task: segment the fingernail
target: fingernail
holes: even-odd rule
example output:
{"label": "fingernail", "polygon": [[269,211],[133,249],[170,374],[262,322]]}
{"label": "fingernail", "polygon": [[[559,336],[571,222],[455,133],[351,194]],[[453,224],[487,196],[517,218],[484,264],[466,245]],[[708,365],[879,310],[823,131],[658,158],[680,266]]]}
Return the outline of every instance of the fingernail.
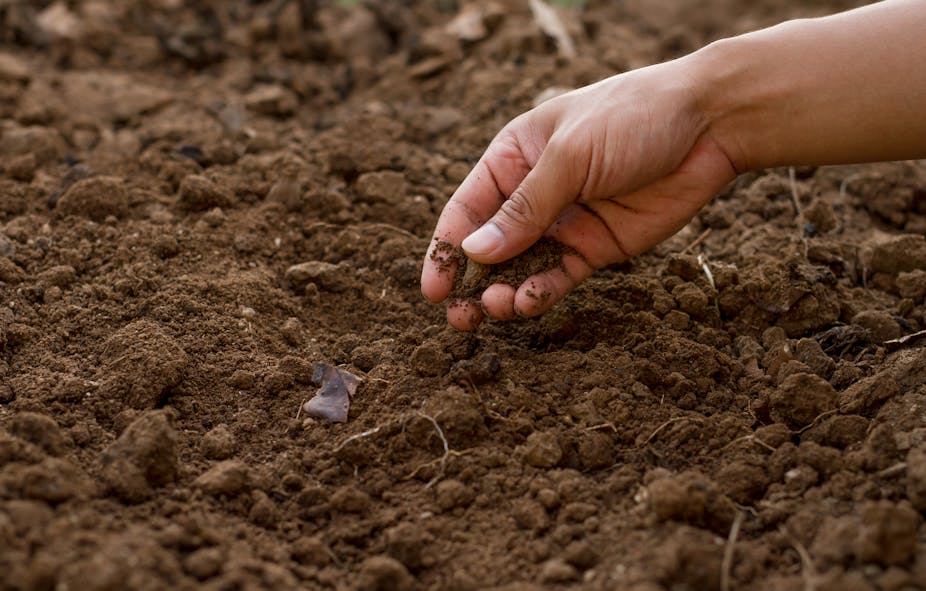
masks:
{"label": "fingernail", "polygon": [[462,249],[470,254],[482,255],[490,253],[499,247],[502,243],[503,239],[503,235],[499,228],[493,223],[489,222],[484,225],[466,238],[461,244]]}

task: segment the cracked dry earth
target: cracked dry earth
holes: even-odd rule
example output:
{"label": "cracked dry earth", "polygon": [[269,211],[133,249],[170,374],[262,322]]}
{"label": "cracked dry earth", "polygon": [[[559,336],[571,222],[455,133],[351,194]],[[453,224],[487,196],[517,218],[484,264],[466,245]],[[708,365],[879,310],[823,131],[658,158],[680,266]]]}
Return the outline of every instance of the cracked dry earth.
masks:
{"label": "cracked dry earth", "polygon": [[[570,87],[691,51],[713,39],[781,20],[847,8],[848,2],[596,1],[560,12],[578,55],[566,60],[520,1],[335,3],[309,0],[190,3],[144,0],[137,2],[7,2],[0,9],[0,590],[215,589],[502,590],[915,590],[926,582],[926,344],[917,334],[926,329],[926,168],[920,161],[811,169],[765,171],[740,177],[677,236],[631,264],[602,270],[541,319],[483,326],[475,335],[445,329],[443,309],[423,302],[416,283],[431,229],[442,206],[496,131],[547,88]],[[314,362],[333,363],[362,377],[345,424],[319,422],[296,414],[313,392]]]}

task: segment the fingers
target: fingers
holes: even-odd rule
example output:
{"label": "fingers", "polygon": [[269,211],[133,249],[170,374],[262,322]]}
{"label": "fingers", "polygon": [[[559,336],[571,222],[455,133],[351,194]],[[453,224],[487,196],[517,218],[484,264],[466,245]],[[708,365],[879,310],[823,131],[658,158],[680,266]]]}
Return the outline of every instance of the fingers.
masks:
{"label": "fingers", "polygon": [[443,301],[451,292],[456,265],[451,252],[469,235],[493,216],[505,200],[505,196],[515,189],[530,169],[527,157],[512,133],[503,132],[496,139],[444,207],[435,229],[433,239],[423,265],[421,287],[423,295],[433,302]]}
{"label": "fingers", "polygon": [[483,293],[481,298],[482,306],[487,314],[496,320],[505,321],[514,319],[516,315],[514,304],[516,291],[514,287],[504,284],[492,284]]}
{"label": "fingers", "polygon": [[568,255],[563,258],[563,267],[545,271],[528,278],[518,289],[515,295],[513,305],[517,313],[523,316],[532,317],[540,315],[546,312],[574,288],[579,283],[593,273],[594,269],[579,257]]}
{"label": "fingers", "polygon": [[504,284],[495,284],[488,287],[484,292],[481,299],[482,308],[491,318],[501,321],[512,320],[517,316],[532,317],[545,313],[579,283],[593,273],[594,269],[580,257],[572,255],[563,257],[562,266],[536,274],[528,278],[517,288]]}
{"label": "fingers", "polygon": [[448,306],[447,311],[447,320],[449,324],[458,330],[465,331],[474,331],[482,321],[484,317],[483,312],[475,302],[461,300]]}
{"label": "fingers", "polygon": [[545,148],[536,164],[507,199],[503,200],[490,220],[463,240],[462,247],[468,256],[481,263],[492,264],[504,261],[521,253],[537,240],[550,226],[566,206],[577,198],[581,187],[579,175],[585,173],[587,166],[581,162],[582,158],[575,152],[551,141]]}

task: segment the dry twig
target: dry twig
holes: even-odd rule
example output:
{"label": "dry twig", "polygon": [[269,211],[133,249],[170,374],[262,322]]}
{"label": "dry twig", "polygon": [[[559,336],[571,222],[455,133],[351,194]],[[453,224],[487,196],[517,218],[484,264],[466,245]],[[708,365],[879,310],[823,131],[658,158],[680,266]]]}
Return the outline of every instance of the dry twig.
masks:
{"label": "dry twig", "polygon": [[898,462],[876,473],[876,476],[880,478],[887,478],[892,477],[899,474],[903,472],[907,469],[907,462]]}
{"label": "dry twig", "polygon": [[358,439],[365,438],[377,433],[382,429],[378,426],[367,430],[350,436],[346,438],[332,450],[335,453],[339,451],[344,448],[347,444]]}
{"label": "dry twig", "polygon": [[926,337],[926,329],[897,338],[882,342],[882,344],[890,350],[894,350],[915,344]]}
{"label": "dry twig", "polygon": [[690,252],[695,248],[701,244],[712,232],[712,228],[707,228],[693,241],[681,251],[681,254],[686,254]]}
{"label": "dry twig", "polygon": [[410,479],[415,477],[423,470],[437,463],[440,468],[438,474],[433,477],[424,487],[429,488],[438,482],[444,476],[447,462],[450,457],[457,457],[467,454],[468,450],[460,451],[455,451],[450,449],[448,441],[442,429],[434,417],[418,411],[417,415],[431,422],[441,441],[444,452],[441,457],[421,465],[420,465],[404,479]]}
{"label": "dry twig", "polygon": [[842,410],[838,408],[836,409],[828,410],[818,415],[812,420],[810,424],[806,425],[794,433],[799,435],[810,429],[818,424],[821,420],[839,412]]}
{"label": "dry twig", "polygon": [[553,39],[561,56],[568,59],[575,58],[577,53],[572,39],[568,32],[566,27],[560,18],[555,9],[550,6],[541,0],[528,0],[529,5],[535,21],[542,32]]}
{"label": "dry twig", "polygon": [[724,450],[728,448],[741,441],[749,441],[758,445],[771,452],[775,452],[776,448],[773,447],[760,439],[753,434],[746,435],[733,440],[723,447]]}
{"label": "dry twig", "polygon": [[721,591],[730,591],[731,577],[731,573],[735,547],[738,536],[744,517],[744,513],[738,510],[732,524],[724,551],[721,567]]}
{"label": "dry twig", "polygon": [[658,434],[665,428],[674,423],[685,420],[690,420],[694,422],[703,422],[702,418],[686,416],[679,417],[676,417],[668,420],[656,428],[646,439],[640,447],[646,447],[655,437]]}
{"label": "dry twig", "polygon": [[612,422],[603,423],[591,426],[585,428],[584,431],[588,432],[589,431],[593,431],[606,429],[610,429],[616,433],[618,432],[616,425]]}
{"label": "dry twig", "polygon": [[802,575],[804,579],[804,591],[815,591],[817,586],[818,575],[812,559],[806,547],[798,540],[787,532],[783,531],[788,540],[797,552],[801,560],[802,566]]}

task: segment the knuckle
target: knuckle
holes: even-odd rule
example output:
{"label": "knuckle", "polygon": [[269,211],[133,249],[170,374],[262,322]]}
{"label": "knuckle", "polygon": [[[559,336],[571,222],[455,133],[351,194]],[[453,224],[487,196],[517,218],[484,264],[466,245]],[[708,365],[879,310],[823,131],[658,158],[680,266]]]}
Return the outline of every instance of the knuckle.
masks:
{"label": "knuckle", "polygon": [[501,220],[517,228],[525,228],[533,230],[537,230],[541,229],[538,221],[539,213],[533,200],[521,186],[513,192],[509,198],[503,202],[500,208],[499,213]]}

